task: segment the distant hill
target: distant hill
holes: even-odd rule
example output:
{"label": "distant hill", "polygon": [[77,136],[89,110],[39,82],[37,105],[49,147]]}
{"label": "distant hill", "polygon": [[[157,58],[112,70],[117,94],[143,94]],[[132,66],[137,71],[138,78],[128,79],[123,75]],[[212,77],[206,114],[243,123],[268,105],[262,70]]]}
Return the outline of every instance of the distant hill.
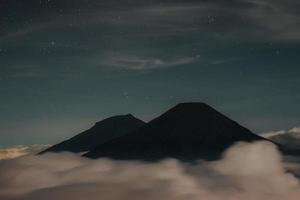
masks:
{"label": "distant hill", "polygon": [[128,133],[140,127],[146,123],[136,118],[130,114],[126,115],[123,115],[111,117],[98,122],[91,128],[71,138],[53,146],[45,150],[40,153],[41,154],[49,152],[56,152],[67,151],[76,153],[89,151],[93,149],[97,146],[106,142],[114,138],[119,137]]}
{"label": "distant hill", "polygon": [[227,148],[233,144],[240,141],[250,142],[259,140],[270,141],[255,134],[217,111],[205,103],[182,103],[174,107],[165,113],[137,129],[129,133],[111,140],[103,144],[99,145],[94,149],[83,156],[91,158],[107,157],[122,160],[139,160],[154,161],[170,157],[182,160],[211,159],[215,159],[219,158],[222,152]]}

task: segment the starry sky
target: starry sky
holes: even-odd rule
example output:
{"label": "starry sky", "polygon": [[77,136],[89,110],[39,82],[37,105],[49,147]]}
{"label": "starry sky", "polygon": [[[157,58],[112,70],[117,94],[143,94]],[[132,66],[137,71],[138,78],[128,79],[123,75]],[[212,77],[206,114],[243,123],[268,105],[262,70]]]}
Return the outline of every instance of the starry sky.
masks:
{"label": "starry sky", "polygon": [[194,101],[205,102],[254,131],[258,132],[291,128],[300,125],[300,55],[300,1],[294,0],[108,0],[0,0],[0,145],[54,143],[89,127],[95,122],[112,115],[132,113],[146,122],[179,102]]}

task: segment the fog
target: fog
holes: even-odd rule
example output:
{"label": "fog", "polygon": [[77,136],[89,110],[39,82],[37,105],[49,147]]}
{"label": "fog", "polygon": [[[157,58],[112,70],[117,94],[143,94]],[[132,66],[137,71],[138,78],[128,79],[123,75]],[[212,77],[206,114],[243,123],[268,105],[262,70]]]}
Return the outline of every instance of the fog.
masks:
{"label": "fog", "polygon": [[[187,164],[174,159],[167,159],[158,163],[146,163],[134,161],[128,162],[105,159],[91,160],[70,153],[48,154],[40,156],[24,156],[16,159],[0,161],[0,200],[61,200],[65,199],[80,200],[160,200],[257,200],[271,199],[276,200],[298,200],[300,196],[299,180],[285,168],[291,164],[285,163],[282,157],[273,144],[265,142],[257,142],[255,143],[239,143],[228,149],[221,160],[211,162],[201,161],[197,164]],[[295,168],[298,162],[292,164]]]}

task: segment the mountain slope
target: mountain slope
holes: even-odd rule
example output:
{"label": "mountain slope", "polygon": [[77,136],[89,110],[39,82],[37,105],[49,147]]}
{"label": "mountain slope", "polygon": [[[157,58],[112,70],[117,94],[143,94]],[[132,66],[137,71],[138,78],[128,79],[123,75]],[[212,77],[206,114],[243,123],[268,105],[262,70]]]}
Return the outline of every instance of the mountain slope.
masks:
{"label": "mountain slope", "polygon": [[183,103],[176,106],[165,113],[136,130],[130,133],[112,140],[104,144],[100,145],[83,156],[93,158],[106,157],[123,160],[157,160],[169,157],[177,158],[183,160],[208,159],[217,159],[223,151],[235,142],[241,141],[245,141],[249,142],[259,140],[267,140],[255,134],[225,116],[206,104],[202,103]]}
{"label": "mountain slope", "polygon": [[40,154],[48,152],[53,152],[68,151],[76,153],[81,152],[86,152],[91,150],[97,146],[110,140],[117,137],[121,136],[142,126],[144,122],[140,120],[129,114],[125,115],[116,116],[108,118],[96,123],[93,127],[71,138],[53,146],[40,153]]}

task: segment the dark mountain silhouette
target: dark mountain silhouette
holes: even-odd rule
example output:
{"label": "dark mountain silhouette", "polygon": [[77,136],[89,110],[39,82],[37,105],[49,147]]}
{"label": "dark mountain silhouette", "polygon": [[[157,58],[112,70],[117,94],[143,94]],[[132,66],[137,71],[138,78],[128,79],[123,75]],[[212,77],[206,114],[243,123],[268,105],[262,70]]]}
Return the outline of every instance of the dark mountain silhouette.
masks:
{"label": "dark mountain silhouette", "polygon": [[206,104],[202,103],[182,103],[174,107],[165,113],[132,132],[109,141],[97,147],[83,156],[91,158],[107,157],[115,159],[126,160],[139,160],[154,161],[170,157],[182,160],[211,159],[217,159],[226,148],[237,142],[242,141],[248,142],[260,140],[268,140],[253,133],[225,116]]}
{"label": "dark mountain silhouette", "polygon": [[111,117],[98,122],[91,128],[71,138],[53,146],[40,153],[40,154],[48,152],[53,152],[68,151],[77,153],[80,152],[86,152],[91,150],[95,148],[95,147],[112,139],[123,135],[140,127],[146,123],[136,118],[130,114],[127,115],[124,115]]}

